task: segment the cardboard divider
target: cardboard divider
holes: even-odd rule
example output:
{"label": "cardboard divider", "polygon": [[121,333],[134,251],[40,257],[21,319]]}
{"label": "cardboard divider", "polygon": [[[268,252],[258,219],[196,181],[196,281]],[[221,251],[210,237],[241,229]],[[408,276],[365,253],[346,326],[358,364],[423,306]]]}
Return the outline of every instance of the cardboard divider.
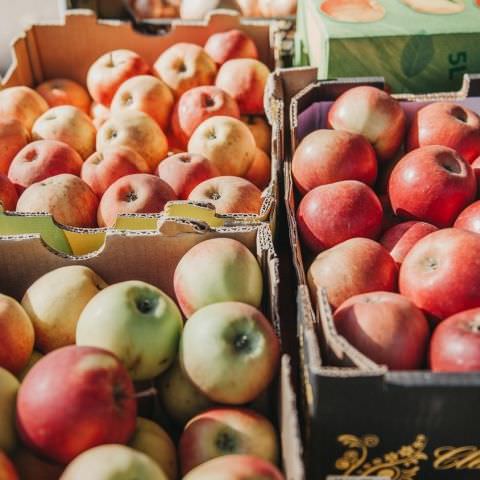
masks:
{"label": "cardboard divider", "polygon": [[[260,21],[249,21],[241,18],[236,12],[229,10],[214,11],[204,20],[186,22],[178,19],[171,21],[171,30],[164,36],[154,36],[140,33],[134,29],[131,23],[117,20],[99,20],[91,10],[67,10],[63,24],[43,23],[32,25],[12,43],[13,62],[0,84],[0,89],[20,85],[34,87],[42,81],[53,78],[69,78],[84,85],[89,67],[100,55],[115,49],[130,49],[139,53],[151,66],[164,50],[179,42],[189,42],[203,46],[211,34],[237,28],[242,30],[252,38],[257,46],[260,60],[274,70],[276,63],[276,36],[280,27],[276,22]],[[279,199],[278,186],[281,131],[278,120],[278,111],[274,109],[265,113],[272,127],[271,175],[269,184],[262,194],[263,202],[258,215],[244,215],[240,214],[218,215],[209,214],[213,226],[235,222],[252,222],[268,221],[275,227],[276,203]],[[197,202],[179,202],[174,202],[178,209],[184,208],[183,215],[192,219],[206,220],[204,208],[194,209],[195,205],[203,206]],[[128,221],[123,218],[118,221],[123,228],[128,228]],[[7,224],[1,227],[5,232],[10,228]],[[133,228],[138,228],[132,219]],[[11,229],[15,230],[16,226],[12,224]],[[85,229],[87,235],[92,233]]]}
{"label": "cardboard divider", "polygon": [[[81,257],[54,252],[43,242],[38,234],[10,237],[0,236],[0,291],[21,300],[25,291],[37,278],[53,269],[69,265],[84,265],[90,267],[108,283],[137,279],[153,284],[174,298],[173,275],[178,262],[187,251],[195,245],[207,239],[225,237],[238,240],[250,249],[258,258],[265,278],[264,311],[277,330],[281,329],[278,301],[278,289],[280,281],[278,274],[278,259],[273,248],[271,232],[267,224],[232,227],[214,231],[205,224],[190,223],[173,219],[165,219],[158,231],[108,231],[103,245],[100,250]],[[292,368],[290,357],[284,353],[279,374],[279,390],[270,392],[271,412],[277,411],[277,421],[282,447],[283,468],[288,480],[303,480],[302,446],[299,431],[296,398],[292,385]]]}
{"label": "cardboard divider", "polygon": [[[302,131],[297,118],[314,102],[332,102],[345,90],[361,83],[383,87],[381,78],[342,79],[325,81],[318,80],[315,67],[277,71],[270,79],[270,89],[283,107],[284,116],[290,124],[290,131],[285,137],[283,152],[284,194],[293,259],[298,281],[297,302],[300,345],[300,373],[303,386],[303,395],[306,469],[308,478],[323,479],[357,478],[431,480],[472,480],[477,478],[480,435],[470,425],[480,420],[475,404],[480,400],[480,374],[439,374],[428,371],[390,372],[385,366],[377,365],[355,349],[336,331],[325,291],[320,290],[313,307],[306,280],[306,262],[310,259],[301,248],[295,217],[299,197],[294,187],[291,170],[291,159],[299,138],[309,132]],[[480,95],[480,75],[466,76],[461,91],[423,95],[395,95],[407,108],[407,116],[425,102],[445,100],[463,103],[479,110],[479,99],[470,97]],[[313,129],[322,127],[321,108],[327,110],[329,103],[311,114]]]}

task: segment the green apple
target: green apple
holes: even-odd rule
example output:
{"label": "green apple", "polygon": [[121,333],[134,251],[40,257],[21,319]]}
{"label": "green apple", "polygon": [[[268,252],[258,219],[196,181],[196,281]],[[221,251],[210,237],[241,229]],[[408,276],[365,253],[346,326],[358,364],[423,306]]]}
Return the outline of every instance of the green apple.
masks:
{"label": "green apple", "polygon": [[150,420],[144,418],[138,417],[135,432],[129,444],[129,446],[136,450],[145,454],[154,460],[161,468],[169,480],[176,480],[177,476],[177,464],[176,449],[174,444],[165,430],[156,423]]}
{"label": "green apple", "polygon": [[162,404],[168,416],[181,426],[183,426],[192,418],[201,412],[215,405],[212,401],[193,385],[180,366],[178,358],[166,373],[160,376],[157,381],[157,387]]}
{"label": "green apple", "polygon": [[22,304],[32,321],[34,327],[36,348],[44,354],[64,346],[75,344],[75,337],[76,325],[82,311],[87,304],[99,291],[108,285],[94,272],[89,267],[75,265],[59,268],[47,273],[34,282],[28,289],[23,298]]}
{"label": "green apple", "polygon": [[191,316],[185,326],[180,345],[180,361],[183,369],[194,385],[212,400],[221,403],[238,405],[253,401],[268,386],[275,375],[279,360],[280,349],[279,342],[272,326],[260,311],[250,305],[238,302],[223,302],[204,307]]}
{"label": "green apple", "polygon": [[77,345],[85,345],[99,347],[113,352],[124,364],[133,379],[137,381],[153,379],[168,368],[176,356],[183,323],[180,311],[172,299],[156,287],[142,281],[126,281],[109,286],[96,295],[87,305],[81,314],[77,327],[76,335]]}
{"label": "green apple", "polygon": [[31,355],[29,360],[27,364],[22,371],[17,374],[17,378],[21,383],[27,374],[36,363],[42,358],[43,358],[43,354],[39,352],[34,350]]}
{"label": "green apple", "polygon": [[259,308],[262,299],[263,287],[262,272],[256,259],[246,246],[236,240],[225,238],[217,238],[204,241],[196,245],[185,254],[177,266],[174,276],[174,289],[180,307],[187,318],[200,308],[214,303],[230,301],[244,302]]}
{"label": "green apple", "polygon": [[17,393],[20,385],[17,379],[8,371],[0,367],[0,451],[3,450],[9,453],[16,447],[16,430],[15,423],[16,401]]}
{"label": "green apple", "polygon": [[131,448],[118,444],[111,444],[95,447],[86,451],[75,458],[68,466],[60,478],[60,480],[84,480],[88,479],[103,480],[169,480],[168,478],[158,465],[150,458],[146,455]]}

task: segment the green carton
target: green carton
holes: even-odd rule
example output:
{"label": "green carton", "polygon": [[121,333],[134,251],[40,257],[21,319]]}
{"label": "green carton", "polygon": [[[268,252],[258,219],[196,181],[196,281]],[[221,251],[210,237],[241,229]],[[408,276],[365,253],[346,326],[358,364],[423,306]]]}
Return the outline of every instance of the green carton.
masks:
{"label": "green carton", "polygon": [[383,76],[388,86],[396,93],[422,93],[457,90],[462,86],[463,73],[480,73],[480,0],[300,0],[298,10],[295,59],[296,66],[309,65],[319,67],[319,78]]}

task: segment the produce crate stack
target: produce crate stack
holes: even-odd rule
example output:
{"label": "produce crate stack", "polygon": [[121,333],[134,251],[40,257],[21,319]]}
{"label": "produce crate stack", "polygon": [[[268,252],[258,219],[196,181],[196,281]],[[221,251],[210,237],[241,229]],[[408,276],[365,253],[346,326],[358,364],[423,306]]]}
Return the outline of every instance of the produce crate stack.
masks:
{"label": "produce crate stack", "polygon": [[302,450],[295,390],[297,344],[285,333],[280,301],[279,259],[274,247],[279,179],[280,125],[275,108],[264,112],[264,86],[275,65],[274,43],[276,23],[245,21],[235,12],[218,12],[201,21],[186,23],[176,19],[167,35],[151,36],[137,32],[130,23],[97,19],[90,10],[68,11],[62,24],[35,24],[13,43],[14,62],[3,79],[0,94],[0,142],[9,147],[1,150],[0,295],[0,477],[10,480],[138,478],[144,480],[211,478],[215,475],[266,476],[273,479],[304,479]]}
{"label": "produce crate stack", "polygon": [[268,85],[271,93],[290,115],[290,136],[284,144],[285,198],[293,258],[298,280],[297,303],[301,344],[306,436],[304,440],[307,478],[344,478],[473,479],[478,476],[475,461],[479,436],[475,425],[477,403],[480,398],[478,364],[475,356],[479,346],[476,318],[478,309],[476,261],[466,257],[480,247],[476,226],[478,196],[475,169],[480,152],[480,76],[465,76],[462,90],[448,94],[404,95],[389,96],[382,78],[316,80],[319,71],[313,68],[276,71]]}

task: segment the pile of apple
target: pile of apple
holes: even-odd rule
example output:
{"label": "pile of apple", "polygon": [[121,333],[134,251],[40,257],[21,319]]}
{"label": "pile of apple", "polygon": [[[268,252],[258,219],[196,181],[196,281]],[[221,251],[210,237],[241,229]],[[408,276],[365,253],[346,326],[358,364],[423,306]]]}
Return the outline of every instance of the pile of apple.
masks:
{"label": "pile of apple", "polygon": [[233,9],[248,17],[278,17],[295,15],[297,8],[297,0],[131,0],[130,3],[132,9],[138,17],[147,19],[180,17],[184,19],[203,19],[207,14],[213,10],[221,8]]}
{"label": "pile of apple", "polygon": [[[262,273],[255,257],[242,243],[232,239],[211,239],[197,244],[186,253],[177,265],[174,276],[174,290],[178,304],[158,288],[142,281],[132,280],[109,285],[88,267],[77,265],[53,270],[36,280],[26,291],[21,302],[0,294],[0,479],[5,480],[112,480],[174,480],[178,478],[176,447],[168,433],[157,422],[137,416],[137,400],[149,394],[158,395],[165,414],[182,429],[178,444],[178,461],[182,478],[190,480],[210,480],[214,478],[283,480],[283,476],[275,465],[279,459],[277,434],[269,420],[246,406],[264,394],[278,369],[280,345],[272,326],[260,310],[263,287]],[[145,381],[156,387],[145,390]]]}
{"label": "pile of apple", "polygon": [[160,213],[168,200],[190,200],[212,203],[219,213],[259,213],[262,202],[262,191],[270,181],[270,129],[264,117],[263,96],[269,68],[258,60],[256,44],[239,29],[211,35],[204,48],[190,43],[176,43],[161,54],[152,68],[137,53],[127,50],[117,50],[104,54],[91,65],[86,78],[87,90],[72,80],[53,79],[40,84],[36,90],[21,86],[4,89],[0,94],[0,200],[5,210],[33,213],[46,211],[60,224],[76,227],[112,227],[120,214]]}
{"label": "pile of apple", "polygon": [[298,207],[297,218],[300,235],[312,257],[308,272],[308,282],[314,301],[321,287],[326,287],[338,332],[360,351],[376,362],[397,370],[419,369],[427,365],[434,371],[480,371],[480,205],[477,182],[480,171],[480,116],[464,106],[448,102],[431,103],[417,110],[410,123],[401,104],[386,93],[373,87],[359,86],[348,90],[335,101],[328,112],[327,129],[316,130],[305,137],[296,150],[292,163],[294,181],[303,197]]}

